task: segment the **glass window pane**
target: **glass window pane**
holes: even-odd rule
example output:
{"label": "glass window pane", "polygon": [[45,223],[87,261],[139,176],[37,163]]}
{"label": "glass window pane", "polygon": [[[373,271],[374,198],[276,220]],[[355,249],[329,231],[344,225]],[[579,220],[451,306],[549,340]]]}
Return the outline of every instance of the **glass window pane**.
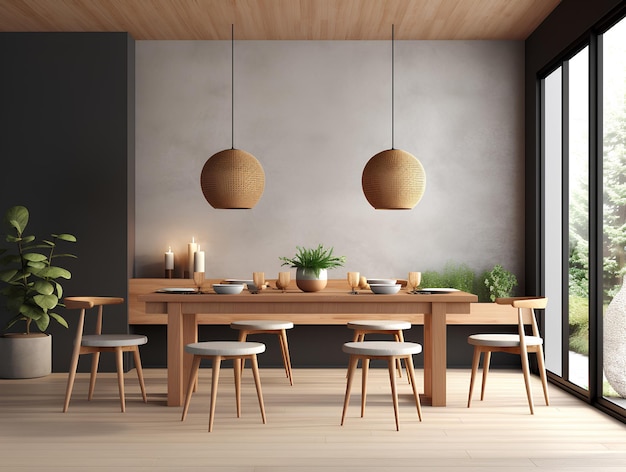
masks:
{"label": "glass window pane", "polygon": [[626,19],[622,20],[603,35],[603,187],[603,294],[604,316],[603,355],[604,369],[603,396],[626,408],[626,362],[626,313],[618,309],[619,303],[611,303],[622,286],[623,277],[626,272]]}
{"label": "glass window pane", "polygon": [[562,305],[561,301],[562,285],[562,230],[561,223],[563,219],[562,210],[562,69],[560,67],[544,79],[544,114],[543,127],[544,147],[543,151],[544,161],[545,187],[544,225],[545,243],[545,294],[549,300],[545,313],[545,353],[547,369],[558,375],[562,375],[562,336],[561,321]]}
{"label": "glass window pane", "polygon": [[568,380],[588,390],[589,384],[588,374],[589,370],[588,352],[589,342],[589,187],[589,64],[588,46],[586,47],[569,60],[569,112],[568,121],[569,129],[568,136],[569,198],[568,205],[569,235],[568,286],[569,364]]}

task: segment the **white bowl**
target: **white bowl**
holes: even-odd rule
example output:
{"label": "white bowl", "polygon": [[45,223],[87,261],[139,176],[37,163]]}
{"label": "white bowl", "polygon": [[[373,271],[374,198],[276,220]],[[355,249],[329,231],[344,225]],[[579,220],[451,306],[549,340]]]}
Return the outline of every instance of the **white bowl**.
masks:
{"label": "white bowl", "polygon": [[397,281],[396,279],[380,279],[368,278],[366,282],[370,285],[374,284],[375,285],[394,285],[398,282]]}
{"label": "white bowl", "polygon": [[246,286],[250,291],[254,291],[256,290],[256,286],[253,281],[254,280],[236,279],[226,279],[224,282],[228,284],[238,284],[236,285],[243,284],[245,288]]}
{"label": "white bowl", "polygon": [[216,293],[221,294],[238,294],[242,292],[244,285],[242,284],[213,284],[213,288]]}
{"label": "white bowl", "polygon": [[401,287],[401,284],[396,284],[392,285],[386,284],[369,284],[372,292],[376,294],[394,294],[398,293]]}

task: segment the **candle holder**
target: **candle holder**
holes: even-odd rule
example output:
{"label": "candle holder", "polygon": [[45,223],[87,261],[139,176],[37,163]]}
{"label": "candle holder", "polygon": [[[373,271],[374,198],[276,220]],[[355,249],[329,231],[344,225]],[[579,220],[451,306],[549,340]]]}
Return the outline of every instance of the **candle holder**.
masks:
{"label": "candle holder", "polygon": [[173,277],[173,270],[171,269],[165,269],[165,278],[170,279],[174,278]]}

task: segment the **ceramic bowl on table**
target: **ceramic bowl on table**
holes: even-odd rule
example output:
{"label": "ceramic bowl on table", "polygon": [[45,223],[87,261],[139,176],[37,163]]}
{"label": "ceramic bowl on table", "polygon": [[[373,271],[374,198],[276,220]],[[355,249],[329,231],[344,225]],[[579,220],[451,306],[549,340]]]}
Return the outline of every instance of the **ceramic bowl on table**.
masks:
{"label": "ceramic bowl on table", "polygon": [[256,291],[256,286],[253,281],[254,280],[238,279],[227,279],[223,282],[226,284],[234,284],[238,285],[243,284],[245,289],[246,286],[250,291]]}
{"label": "ceramic bowl on table", "polygon": [[397,294],[401,288],[401,284],[369,284],[372,292],[376,294]]}
{"label": "ceramic bowl on table", "polygon": [[234,284],[230,283],[228,284],[213,284],[214,291],[218,294],[238,294],[242,292],[244,285],[242,284]]}
{"label": "ceramic bowl on table", "polygon": [[374,284],[375,285],[393,285],[397,284],[397,280],[395,279],[375,278],[368,278],[366,282],[370,285]]}

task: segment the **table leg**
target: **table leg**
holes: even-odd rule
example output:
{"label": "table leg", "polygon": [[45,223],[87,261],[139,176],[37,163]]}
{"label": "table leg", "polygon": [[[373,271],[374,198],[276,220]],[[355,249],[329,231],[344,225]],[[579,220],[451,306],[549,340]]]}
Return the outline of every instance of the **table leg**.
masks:
{"label": "table leg", "polygon": [[[183,331],[182,336],[183,364],[183,394],[186,395],[186,390],[188,385],[186,380],[188,379],[192,369],[193,359],[193,355],[184,352],[184,345],[198,342],[197,318],[195,314],[186,314],[182,316],[182,327]],[[194,388],[194,392],[197,387],[197,379]]]}
{"label": "table leg", "polygon": [[183,399],[183,385],[184,381],[183,376],[184,372],[183,365],[183,328],[182,307],[180,303],[168,303],[167,346],[167,406],[178,406],[182,405]]}
{"label": "table leg", "polygon": [[447,353],[446,312],[446,303],[432,303],[432,310],[430,328],[430,334],[432,350],[431,369],[431,406],[446,406],[446,380],[447,358]]}
{"label": "table leg", "polygon": [[185,395],[188,380],[193,360],[193,356],[184,352],[184,346],[187,344],[197,342],[197,316],[193,314],[182,315],[182,305],[179,303],[168,303],[167,351],[167,406],[182,406]]}
{"label": "table leg", "polygon": [[424,386],[423,403],[430,406],[432,399],[432,365],[433,353],[432,330],[432,313],[424,313],[424,322],[423,327],[424,335],[423,358],[424,366],[423,370],[424,374]]}

